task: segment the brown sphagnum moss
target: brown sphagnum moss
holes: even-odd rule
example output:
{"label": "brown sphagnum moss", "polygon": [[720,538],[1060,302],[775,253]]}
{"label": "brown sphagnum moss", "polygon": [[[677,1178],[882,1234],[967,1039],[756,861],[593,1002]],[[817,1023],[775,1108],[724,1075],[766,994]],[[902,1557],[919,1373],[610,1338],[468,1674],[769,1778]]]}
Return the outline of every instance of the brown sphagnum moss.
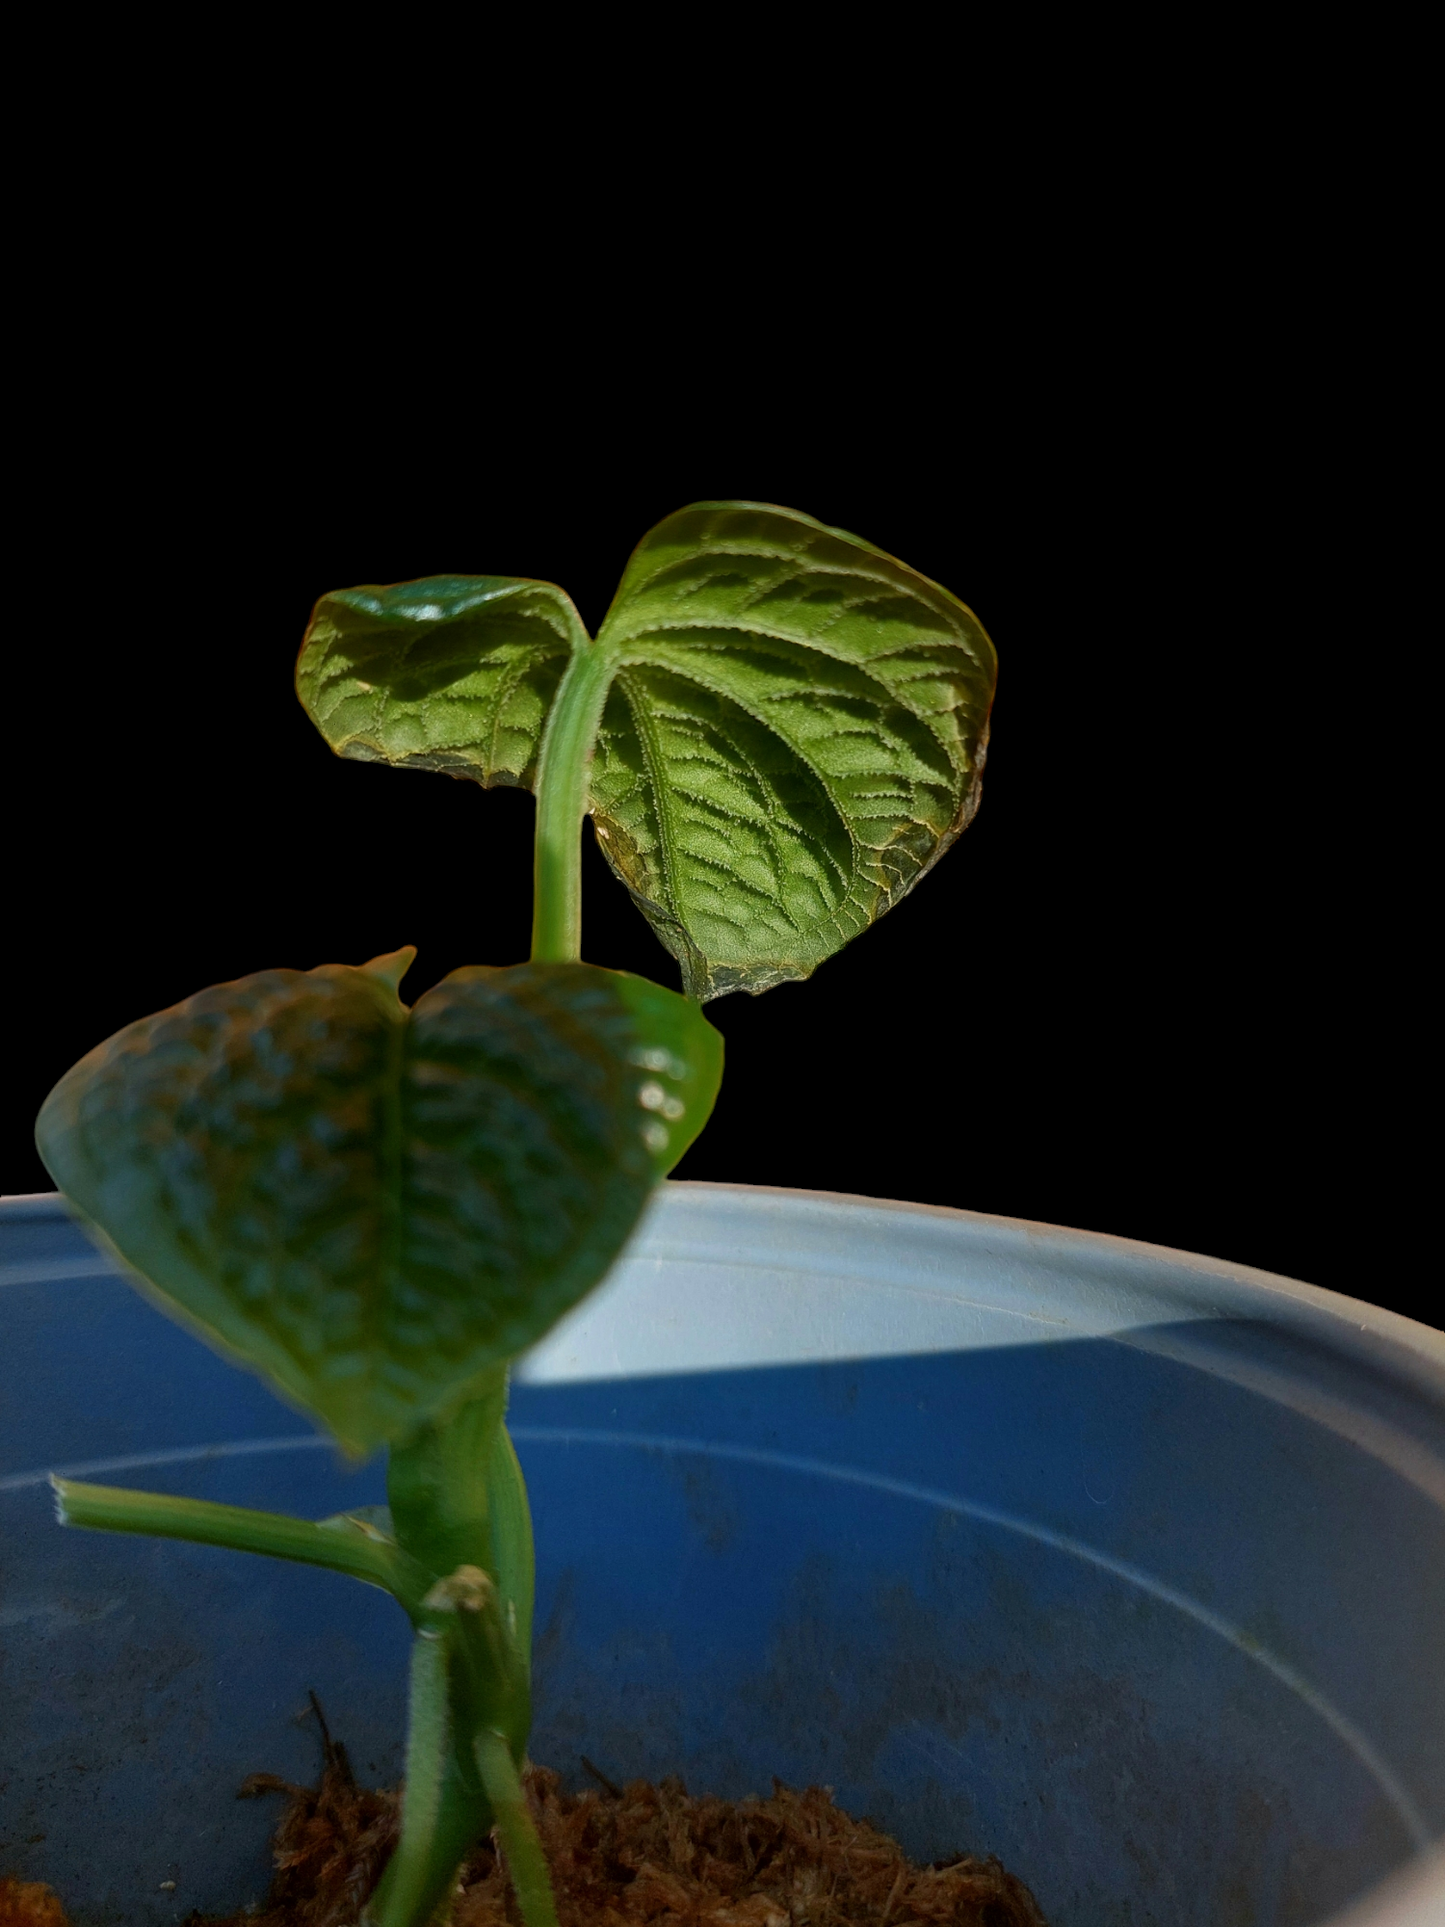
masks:
{"label": "brown sphagnum moss", "polygon": [[0,1927],[68,1927],[68,1921],[60,1902],[51,1888],[43,1883],[23,1882],[8,1878],[0,1878]]}
{"label": "brown sphagnum moss", "polygon": [[[1043,1914],[1025,1886],[995,1859],[961,1856],[928,1866],[914,1866],[890,1837],[839,1810],[826,1787],[797,1792],[775,1781],[771,1798],[735,1800],[689,1796],[680,1781],[634,1782],[621,1791],[564,1793],[557,1774],[534,1766],[524,1777],[531,1808],[549,1860],[561,1927],[1046,1927]],[[264,1912],[220,1919],[191,1916],[191,1927],[353,1927],[394,1843],[399,1803],[396,1795],[358,1789],[340,1747],[332,1747],[318,1789],[296,1788],[269,1775],[252,1776],[246,1792],[285,1791],[290,1801],[276,1834],[276,1876]],[[447,1917],[447,1927],[521,1927],[502,1855],[488,1840],[463,1865]]]}

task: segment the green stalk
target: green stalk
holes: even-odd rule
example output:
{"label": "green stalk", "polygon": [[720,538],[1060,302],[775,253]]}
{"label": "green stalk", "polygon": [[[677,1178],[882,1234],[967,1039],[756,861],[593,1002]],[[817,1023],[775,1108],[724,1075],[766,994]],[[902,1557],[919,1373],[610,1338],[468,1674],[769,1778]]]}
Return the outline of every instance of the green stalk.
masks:
{"label": "green stalk", "polygon": [[593,644],[574,654],[564,675],[545,724],[539,757],[536,793],[532,962],[580,961],[581,923],[581,828],[588,798],[590,765],[605,700],[617,664],[611,654]]}
{"label": "green stalk", "polygon": [[449,1672],[450,1640],[431,1630],[420,1632],[413,1642],[405,1781],[401,1837],[364,1919],[374,1927],[422,1927],[447,1892],[462,1858],[487,1823],[479,1788],[467,1789],[459,1784],[454,1761]]}
{"label": "green stalk", "polygon": [[324,1525],[293,1517],[181,1497],[92,1485],[52,1477],[59,1522],[67,1525],[172,1538],[270,1556],[336,1570],[392,1593],[410,1612],[431,1583],[431,1575],[397,1546],[343,1522]]}
{"label": "green stalk", "polygon": [[446,1576],[462,1565],[475,1565],[491,1573],[493,1560],[487,1475],[497,1433],[502,1425],[507,1395],[507,1369],[503,1364],[491,1370],[469,1399],[436,1421],[423,1424],[408,1437],[392,1444],[388,1459],[387,1484],[393,1530],[400,1545],[436,1576]]}
{"label": "green stalk", "polygon": [[523,1757],[530,1718],[529,1652],[533,1581],[532,1535],[520,1470],[505,1430],[506,1370],[500,1367],[479,1383],[471,1399],[392,1447],[387,1473],[392,1523],[400,1547],[431,1576],[432,1583],[409,1605],[416,1631],[406,1788],[399,1845],[367,1916],[378,1927],[423,1927],[447,1892],[461,1859],[494,1820],[474,1756],[474,1735],[481,1729],[502,1733],[518,1761]]}
{"label": "green stalk", "polygon": [[419,1634],[413,1641],[409,1701],[405,1782],[401,1838],[389,1865],[385,1900],[377,1916],[381,1927],[410,1923],[417,1912],[422,1889],[435,1883],[432,1869],[449,1741],[447,1641],[436,1634]]}
{"label": "green stalk", "polygon": [[475,1755],[519,1905],[526,1927],[558,1927],[555,1903],[546,1860],[507,1741],[501,1733],[483,1729],[474,1738]]}
{"label": "green stalk", "polygon": [[[499,1598],[524,1680],[529,1680],[535,1579],[534,1543],[528,1497],[522,1471],[504,1423],[495,1434],[487,1476],[488,1505]],[[524,1746],[529,1718],[521,1732]]]}

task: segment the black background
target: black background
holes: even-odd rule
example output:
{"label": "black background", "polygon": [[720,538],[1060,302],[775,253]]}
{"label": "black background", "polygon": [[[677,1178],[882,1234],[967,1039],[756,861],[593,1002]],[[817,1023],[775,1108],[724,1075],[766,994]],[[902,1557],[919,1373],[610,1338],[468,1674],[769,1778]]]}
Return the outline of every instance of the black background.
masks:
{"label": "black background", "polygon": [[[1361,975],[1378,865],[1357,808],[1364,686],[1352,629],[1320,594],[1330,545],[1305,506],[1317,451],[1297,437],[1277,368],[1156,329],[1070,342],[1036,328],[972,339],[950,315],[882,340],[810,341],[804,320],[743,366],[727,328],[681,347],[487,349],[454,337],[392,356],[384,381],[329,369],[313,343],[277,385],[241,349],[171,362],[164,345],[94,372],[86,407],[63,412],[33,472],[25,617],[11,667],[7,1071],[0,1187],[46,1189],[29,1122],[53,1079],[109,1032],[206,984],[277,964],[305,967],[417,944],[412,997],[459,964],[525,958],[530,920],[530,796],[333,759],[293,698],[291,668],[311,604],[328,588],[457,570],[557,580],[595,628],[635,539],[690,499],[776,500],[862,534],[962,595],[993,635],[1002,664],[982,810],[969,832],[909,899],[806,983],[708,1006],[728,1042],[727,1078],[714,1120],[677,1175],[911,1199],[1122,1234],[1282,1272],[1440,1322],[1403,1245],[1380,1249],[1389,1161],[1351,1094],[1373,1032]],[[676,972],[597,855],[587,828],[584,956],[676,983]]]}

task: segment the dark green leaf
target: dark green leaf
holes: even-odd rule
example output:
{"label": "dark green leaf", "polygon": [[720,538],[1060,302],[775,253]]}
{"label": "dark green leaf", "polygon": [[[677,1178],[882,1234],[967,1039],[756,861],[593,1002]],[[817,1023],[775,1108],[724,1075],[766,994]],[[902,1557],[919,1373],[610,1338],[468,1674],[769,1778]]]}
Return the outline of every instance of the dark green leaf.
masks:
{"label": "dark green leaf", "polygon": [[346,757],[441,771],[491,784],[532,785],[542,725],[572,649],[588,645],[585,631],[568,596],[551,584],[515,578],[443,576],[382,588],[370,586],[330,593],[317,604],[297,661],[297,690],[303,705],[333,750]]}
{"label": "dark green leaf", "polygon": [[318,1415],[353,1453],[404,1437],[466,1396],[499,1363],[531,1343],[605,1275],[637,1222],[654,1186],[704,1124],[721,1074],[721,1039],[686,1000],[644,980],[575,963],[455,971],[407,1011],[395,991],[396,959],[372,967],[269,971],[210,989],[123,1030],[76,1065],[49,1096],[36,1129],[41,1152],[57,1183],[135,1271],[163,1309],[263,1373],[284,1395]]}
{"label": "dark green leaf", "polygon": [[619,663],[604,715],[592,780],[593,813],[601,848],[683,970],[686,989],[702,998],[803,977],[896,903],[954,841],[977,807],[996,669],[993,647],[973,614],[947,591],[863,541],[790,510],[749,503],[703,503],[678,512],[649,533],[634,554],[597,642]]}

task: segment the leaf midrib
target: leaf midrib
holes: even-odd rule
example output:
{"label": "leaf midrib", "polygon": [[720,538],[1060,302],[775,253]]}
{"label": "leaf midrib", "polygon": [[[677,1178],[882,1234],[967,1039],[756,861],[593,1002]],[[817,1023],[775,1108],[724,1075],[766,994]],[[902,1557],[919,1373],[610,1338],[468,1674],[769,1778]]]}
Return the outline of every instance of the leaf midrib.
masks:
{"label": "leaf midrib", "polygon": [[[661,754],[656,741],[651,716],[634,695],[623,674],[627,668],[656,668],[737,708],[780,741],[818,783],[848,837],[852,860],[848,875],[840,877],[843,904],[851,903],[867,919],[871,913],[855,899],[859,880],[861,843],[852,820],[853,812],[843,807],[833,782],[789,735],[780,729],[773,715],[764,714],[733,691],[698,673],[696,666],[661,661],[615,642],[620,658],[617,674],[642,745],[648,784],[653,796],[662,847],[662,866],[672,915],[680,915],[675,826],[665,808],[665,799],[670,801],[670,788],[661,784],[657,775]],[[815,652],[859,673],[882,693],[883,704],[897,705],[927,727],[960,777],[964,772],[928,716],[915,711],[869,671],[868,667],[801,638],[717,620],[692,623],[654,623],[633,632],[635,642],[676,629],[720,629],[746,636],[768,633],[776,640]],[[750,891],[780,910],[793,930],[801,934],[800,927],[780,895],[768,898],[754,885]],[[838,911],[830,912],[826,921],[842,928]],[[945,833],[933,861],[950,840]],[[870,845],[869,856],[877,860],[882,852]],[[753,775],[768,788],[760,772],[753,768]],[[799,833],[803,841],[816,848],[815,841]],[[890,903],[896,900],[893,891],[885,891]],[[722,869],[720,865],[709,863],[707,867]],[[640,719],[646,714],[646,730]],[[933,834],[928,824],[919,824]]]}
{"label": "leaf midrib", "polygon": [[[831,783],[812,760],[775,726],[774,721],[738,699],[731,691],[715,688],[701,677],[688,677],[672,666],[644,658],[625,667],[652,667],[687,680],[736,707],[779,740],[818,783],[847,836],[852,860],[847,872],[840,871],[827,850],[799,829],[795,833],[831,868],[839,871],[842,904],[854,903],[860,868],[860,844],[848,811],[842,807]],[[671,913],[681,916],[677,887],[678,875],[674,826],[665,818],[662,798],[671,794],[658,780],[657,767],[662,755],[655,741],[651,715],[635,700],[620,668],[616,679],[621,683],[643,750],[648,783],[653,795],[663,847],[663,869]],[[740,885],[781,912],[794,932],[802,936],[802,929],[779,892],[770,896],[748,881],[697,852],[689,852],[691,861],[716,869],[732,883]],[[761,771],[739,754],[763,789],[771,796],[774,792]],[[829,911],[825,921],[842,930],[838,911]],[[647,715],[647,734],[638,717]],[[863,904],[856,907],[867,916]]]}
{"label": "leaf midrib", "polygon": [[[915,709],[874,672],[873,663],[890,659],[893,652],[864,663],[814,640],[757,625],[749,626],[724,619],[706,620],[651,623],[633,633],[639,649],[646,637],[660,637],[672,632],[686,633],[715,630],[744,637],[764,637],[796,648],[811,650],[824,659],[851,670],[881,692],[878,699],[883,706],[898,706],[930,730],[956,770],[960,769],[945,735],[938,729],[936,713]],[[673,668],[620,644],[621,666],[649,666]],[[731,692],[714,689],[700,677],[693,677],[700,685],[737,702]],[[941,713],[953,717],[959,704]],[[753,719],[773,728],[764,718],[757,716]],[[907,678],[911,681],[927,680],[924,675]],[[969,659],[976,664],[977,659],[970,652]],[[774,730],[786,743],[781,731]]]}
{"label": "leaf midrib", "polygon": [[[774,717],[760,712],[730,689],[718,685],[704,676],[690,672],[672,663],[641,657],[620,667],[617,680],[622,681],[623,668],[653,668],[687,682],[737,708],[774,736],[818,782],[846,832],[853,855],[852,875],[847,879],[847,891],[856,878],[860,845],[848,810],[844,808],[833,783],[801,747],[778,727]],[[657,796],[661,788],[656,771],[656,758],[660,757],[655,740],[643,742],[649,784]],[[638,719],[640,707],[626,688],[628,704],[641,738],[643,733]],[[749,764],[758,780],[763,781],[759,772]],[[653,727],[650,715],[647,727]],[[663,813],[659,807],[659,822]]]}
{"label": "leaf midrib", "polygon": [[656,812],[665,885],[670,910],[675,916],[679,914],[677,863],[675,829],[668,806],[671,798],[671,787],[661,780],[662,753],[657,741],[655,722],[648,707],[635,699],[631,681],[625,674],[626,665],[619,664],[614,680],[621,689],[639,739]]}

